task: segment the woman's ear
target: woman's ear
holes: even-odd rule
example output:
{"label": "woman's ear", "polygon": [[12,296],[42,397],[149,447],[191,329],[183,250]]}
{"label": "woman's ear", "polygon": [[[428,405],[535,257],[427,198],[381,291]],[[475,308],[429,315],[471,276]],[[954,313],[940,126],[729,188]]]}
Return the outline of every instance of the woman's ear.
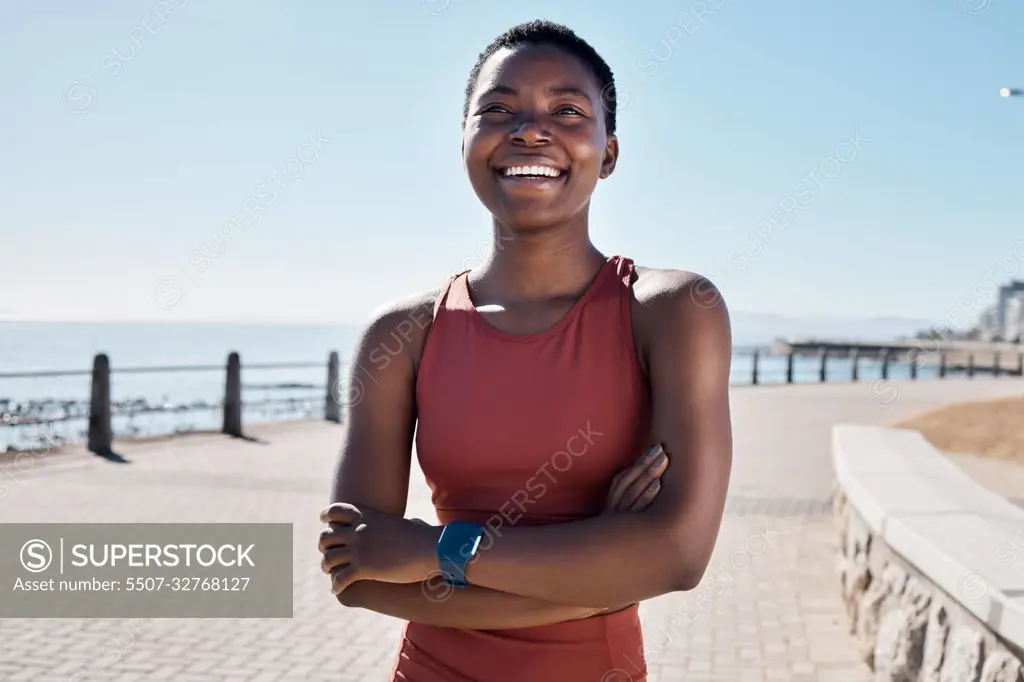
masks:
{"label": "woman's ear", "polygon": [[601,165],[600,178],[604,179],[610,176],[614,170],[617,163],[619,152],[619,148],[617,138],[613,135],[609,135],[605,150],[604,158]]}

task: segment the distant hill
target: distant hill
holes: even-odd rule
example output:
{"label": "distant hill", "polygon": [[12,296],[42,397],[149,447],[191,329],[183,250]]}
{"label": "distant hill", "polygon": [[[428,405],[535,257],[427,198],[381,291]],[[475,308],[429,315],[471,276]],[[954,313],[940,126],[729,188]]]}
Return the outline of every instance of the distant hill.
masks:
{"label": "distant hill", "polygon": [[[13,332],[15,327],[33,335],[33,340],[65,337],[69,341],[73,339],[105,339],[108,346],[114,343],[108,339],[121,339],[115,345],[132,345],[129,340],[138,338],[143,348],[148,348],[147,333],[168,338],[180,338],[183,344],[195,333],[211,334],[218,353],[239,338],[249,339],[253,333],[260,338],[285,332],[289,329],[301,330],[299,339],[323,339],[323,343],[347,352],[361,330],[361,325],[293,325],[151,321],[127,322],[33,322],[7,318],[0,309],[0,324],[6,325],[0,340],[15,343]],[[823,316],[795,317],[782,315],[731,311],[734,346],[765,346],[780,338],[791,340],[813,338],[859,340],[886,340],[914,336],[918,331],[930,328],[933,323],[924,319],[885,317],[864,318]],[[319,346],[311,346],[302,357],[313,357],[322,350]],[[279,352],[287,353],[287,342]],[[0,343],[0,351],[8,344]]]}
{"label": "distant hill", "polygon": [[889,317],[864,318],[829,316],[792,317],[785,315],[732,312],[733,343],[738,346],[766,345],[778,338],[793,340],[803,338],[838,338],[852,340],[885,340],[914,336],[918,331],[929,328],[934,323],[926,319]]}

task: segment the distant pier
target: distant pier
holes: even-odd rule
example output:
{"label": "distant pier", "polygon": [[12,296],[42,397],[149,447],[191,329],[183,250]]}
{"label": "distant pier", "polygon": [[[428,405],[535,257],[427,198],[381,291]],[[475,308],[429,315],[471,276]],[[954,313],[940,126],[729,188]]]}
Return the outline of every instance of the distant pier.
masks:
{"label": "distant pier", "polygon": [[925,366],[938,366],[942,368],[941,374],[956,373],[1022,376],[1024,372],[1024,345],[1004,342],[958,341],[944,341],[932,339],[913,339],[878,341],[852,340],[823,340],[810,339],[797,341],[777,340],[771,346],[771,355],[819,356],[867,359],[908,363],[918,367]]}

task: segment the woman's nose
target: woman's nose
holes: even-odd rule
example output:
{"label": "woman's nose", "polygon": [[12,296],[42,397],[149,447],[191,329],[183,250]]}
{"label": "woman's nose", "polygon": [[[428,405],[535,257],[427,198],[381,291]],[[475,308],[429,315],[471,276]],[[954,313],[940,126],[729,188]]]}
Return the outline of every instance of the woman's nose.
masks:
{"label": "woman's nose", "polygon": [[522,118],[511,134],[512,141],[528,145],[542,144],[550,141],[551,135],[543,125],[533,116],[528,116]]}

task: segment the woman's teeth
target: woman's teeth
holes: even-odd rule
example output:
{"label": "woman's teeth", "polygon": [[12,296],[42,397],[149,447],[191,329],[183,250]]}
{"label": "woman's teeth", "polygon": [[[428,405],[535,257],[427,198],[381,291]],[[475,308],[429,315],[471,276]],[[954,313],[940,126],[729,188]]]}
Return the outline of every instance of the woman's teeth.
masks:
{"label": "woman's teeth", "polygon": [[504,169],[503,174],[506,177],[521,176],[539,176],[557,178],[563,173],[560,170],[548,167],[540,166],[518,166]]}

